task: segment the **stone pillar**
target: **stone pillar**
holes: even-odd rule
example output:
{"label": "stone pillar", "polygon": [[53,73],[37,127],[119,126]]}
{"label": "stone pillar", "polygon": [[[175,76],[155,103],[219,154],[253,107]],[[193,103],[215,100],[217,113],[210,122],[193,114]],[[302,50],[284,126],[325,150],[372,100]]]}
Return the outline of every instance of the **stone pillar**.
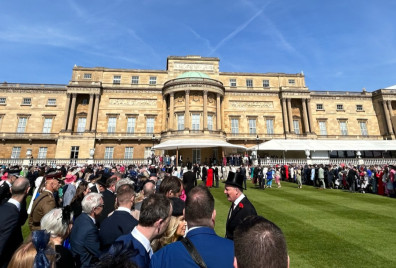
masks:
{"label": "stone pillar", "polygon": [[282,109],[283,117],[284,129],[285,133],[289,133],[289,126],[287,113],[286,106],[286,99],[282,99]]}
{"label": "stone pillar", "polygon": [[294,133],[293,117],[292,115],[291,100],[289,97],[287,100],[287,106],[288,114],[289,124],[290,132],[293,133]]}
{"label": "stone pillar", "polygon": [[308,116],[307,112],[306,99],[302,99],[303,114],[304,128],[305,133],[309,133],[310,132],[309,128],[310,130],[308,123]]}
{"label": "stone pillar", "polygon": [[92,117],[92,113],[94,98],[94,94],[90,94],[89,102],[89,106],[88,110],[87,119],[86,123],[85,132],[90,132],[91,128]]}
{"label": "stone pillar", "polygon": [[174,128],[173,121],[174,123],[174,93],[170,93],[170,99],[169,116],[169,120],[168,120],[169,122],[168,129],[172,131]]}
{"label": "stone pillar", "polygon": [[386,120],[388,130],[388,134],[393,135],[392,125],[391,122],[390,115],[390,111],[388,111],[387,102],[386,100],[381,101],[383,102],[383,107]]}
{"label": "stone pillar", "polygon": [[220,94],[217,94],[217,98],[216,113],[216,128],[219,132],[221,129],[221,98]]}
{"label": "stone pillar", "polygon": [[76,102],[77,94],[73,93],[72,96],[72,101],[71,105],[69,118],[68,123],[67,131],[72,131],[74,120],[75,114]]}
{"label": "stone pillar", "polygon": [[164,131],[166,130],[166,126],[167,110],[167,105],[166,96],[163,96],[162,111],[163,115],[162,120],[162,130]]}
{"label": "stone pillar", "polygon": [[184,129],[189,130],[190,122],[190,114],[189,110],[190,102],[189,100],[190,92],[189,90],[186,90],[185,95],[185,108],[184,125]]}
{"label": "stone pillar", "polygon": [[311,109],[310,103],[310,99],[307,99],[307,104],[308,116],[309,126],[311,127],[309,127],[311,134],[314,131],[313,126],[313,119]]}
{"label": "stone pillar", "polygon": [[203,130],[207,130],[207,99],[208,91],[205,90],[203,93]]}
{"label": "stone pillar", "polygon": [[99,108],[99,102],[100,96],[99,94],[95,94],[95,101],[93,117],[93,121],[92,126],[91,128],[93,132],[95,132],[97,127],[98,112]]}
{"label": "stone pillar", "polygon": [[70,108],[71,96],[71,94],[69,93],[67,93],[67,97],[65,109],[65,114],[64,119],[63,126],[62,130],[67,130],[68,121]]}

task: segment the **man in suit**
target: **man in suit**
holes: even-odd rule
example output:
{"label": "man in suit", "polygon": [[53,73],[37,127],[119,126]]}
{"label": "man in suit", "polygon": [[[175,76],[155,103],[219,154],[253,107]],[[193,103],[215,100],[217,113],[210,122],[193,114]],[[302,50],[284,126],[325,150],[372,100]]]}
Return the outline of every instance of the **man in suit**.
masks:
{"label": "man in suit", "polygon": [[224,192],[227,196],[227,200],[232,203],[231,207],[228,214],[228,218],[226,224],[226,238],[233,240],[234,236],[234,231],[237,226],[244,220],[244,218],[250,215],[258,215],[253,205],[243,193],[243,189],[242,184],[244,179],[242,174],[230,171],[227,180],[223,183],[225,183],[225,188]]}
{"label": "man in suit", "polygon": [[142,189],[140,193],[141,194],[143,195],[143,200],[140,201],[135,203],[134,205],[134,209],[140,211],[144,199],[145,199],[156,192],[156,186],[155,182],[151,180],[148,180],[144,182]]}
{"label": "man in suit", "polygon": [[98,219],[97,222],[99,228],[103,220],[107,218],[109,214],[115,210],[115,205],[116,197],[114,193],[115,193],[115,186],[117,182],[117,181],[116,177],[111,177],[106,180],[106,190],[102,192],[102,193],[104,204],[103,210]]}
{"label": "man in suit", "polygon": [[242,175],[243,179],[244,190],[247,190],[247,182],[246,171],[246,167],[245,169],[244,164],[242,164],[240,168],[239,174],[240,173]]}
{"label": "man in suit", "polygon": [[51,172],[44,176],[45,182],[45,188],[38,198],[35,199],[32,208],[31,213],[29,216],[29,227],[31,231],[40,230],[40,222],[43,216],[50,211],[58,206],[53,193],[57,192],[60,187],[60,180],[62,175],[61,172]]}
{"label": "man in suit", "polygon": [[99,233],[96,224],[96,220],[102,212],[104,204],[102,195],[98,193],[90,193],[83,198],[82,205],[83,212],[75,221],[70,236],[70,243],[73,256],[78,267],[89,267],[99,256],[101,252],[100,249]]}
{"label": "man in suit", "polygon": [[128,184],[124,184],[119,186],[117,190],[117,197],[116,199],[118,206],[117,210],[110,216],[103,220],[99,233],[100,242],[102,251],[106,251],[116,239],[122,235],[127,234],[131,232],[135,226],[137,226],[138,222],[131,214],[131,209],[134,202],[135,197],[135,193],[132,185]]}
{"label": "man in suit", "polygon": [[192,169],[187,167],[187,172],[183,173],[183,183],[186,196],[190,190],[197,185],[197,181],[196,176],[191,170]]}
{"label": "man in suit", "polygon": [[151,242],[156,238],[160,237],[164,233],[168,226],[172,213],[172,207],[168,198],[161,194],[153,194],[144,200],[142,204],[138,225],[129,234],[120,236],[116,241],[122,241],[125,246],[138,252],[130,259],[136,263],[139,268],[144,268],[149,267],[150,260],[153,253],[151,246]]}
{"label": "man in suit", "polygon": [[201,184],[206,185],[207,176],[208,172],[207,174],[207,168],[205,163],[204,166],[202,168],[202,181],[203,183]]}
{"label": "man in suit", "polygon": [[12,186],[12,196],[7,202],[0,206],[0,267],[7,267],[9,261],[16,250],[23,241],[21,227],[25,222],[27,218],[26,205],[25,199],[29,191],[30,187],[30,182],[25,178],[21,177],[16,179]]}
{"label": "man in suit", "polygon": [[[289,260],[286,241],[281,229],[276,225],[270,221],[260,216],[249,216],[236,228],[234,241],[235,249],[235,255],[234,268],[289,268]],[[252,245],[256,248],[252,251]]]}
{"label": "man in suit", "polygon": [[[188,226],[188,230],[186,237],[193,245],[205,263],[207,267],[232,267],[234,258],[234,249],[233,242],[227,239],[217,236],[214,229],[216,214],[214,207],[214,198],[207,187],[201,185],[192,189],[187,196],[185,204],[185,217]],[[181,241],[170,244],[161,249],[152,256],[150,267],[198,267]]]}

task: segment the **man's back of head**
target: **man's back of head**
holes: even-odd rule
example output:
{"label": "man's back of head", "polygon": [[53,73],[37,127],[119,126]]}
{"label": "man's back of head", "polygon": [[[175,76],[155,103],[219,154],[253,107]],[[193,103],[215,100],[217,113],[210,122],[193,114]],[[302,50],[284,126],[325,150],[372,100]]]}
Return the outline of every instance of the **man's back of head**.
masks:
{"label": "man's back of head", "polygon": [[117,201],[119,205],[119,206],[124,207],[131,209],[133,202],[135,194],[135,192],[133,186],[129,184],[124,184],[120,186],[119,186],[117,190]]}
{"label": "man's back of head", "polygon": [[207,226],[213,228],[214,226],[214,219],[215,215],[214,210],[214,199],[208,188],[204,186],[200,185],[190,190],[187,196],[185,207],[185,218],[187,222],[189,228],[197,226]]}
{"label": "man's back of head", "polygon": [[170,215],[171,204],[168,198],[161,194],[153,194],[143,200],[139,220],[139,225],[146,227],[152,227],[157,220],[159,219],[166,220]]}
{"label": "man's back of head", "polygon": [[27,190],[30,186],[29,180],[23,177],[18,177],[20,178],[16,179],[11,188],[12,196],[15,197],[15,196],[27,194]]}
{"label": "man's back of head", "polygon": [[[235,255],[237,266],[233,266],[240,268],[285,268],[289,266],[289,261],[288,257],[286,240],[280,228],[270,221],[260,216],[247,216],[244,220],[236,229],[234,233],[234,237]],[[252,245],[254,245],[254,249],[252,249]]]}

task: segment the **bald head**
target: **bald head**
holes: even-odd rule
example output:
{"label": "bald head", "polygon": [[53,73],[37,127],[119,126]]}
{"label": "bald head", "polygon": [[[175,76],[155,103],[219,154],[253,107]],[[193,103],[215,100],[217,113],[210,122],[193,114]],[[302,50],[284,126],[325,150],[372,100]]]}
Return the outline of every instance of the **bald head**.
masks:
{"label": "bald head", "polygon": [[13,196],[24,195],[28,190],[30,186],[29,180],[23,177],[18,177],[14,182],[11,188],[11,191]]}

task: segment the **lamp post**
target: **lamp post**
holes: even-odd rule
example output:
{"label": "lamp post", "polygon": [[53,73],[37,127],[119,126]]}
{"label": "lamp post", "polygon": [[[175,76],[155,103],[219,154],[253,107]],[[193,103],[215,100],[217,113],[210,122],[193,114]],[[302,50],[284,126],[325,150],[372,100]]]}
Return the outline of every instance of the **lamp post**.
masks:
{"label": "lamp post", "polygon": [[153,145],[151,150],[151,154],[152,152],[150,159],[151,157],[151,164],[156,164],[154,163],[155,161],[155,153],[154,155],[155,151],[154,147],[155,143],[155,140],[156,138],[154,133],[152,136],[152,141]]}
{"label": "lamp post", "polygon": [[257,145],[257,151],[256,155],[258,163],[258,165],[262,164],[260,163],[259,148],[260,143],[258,134],[256,137]]}

